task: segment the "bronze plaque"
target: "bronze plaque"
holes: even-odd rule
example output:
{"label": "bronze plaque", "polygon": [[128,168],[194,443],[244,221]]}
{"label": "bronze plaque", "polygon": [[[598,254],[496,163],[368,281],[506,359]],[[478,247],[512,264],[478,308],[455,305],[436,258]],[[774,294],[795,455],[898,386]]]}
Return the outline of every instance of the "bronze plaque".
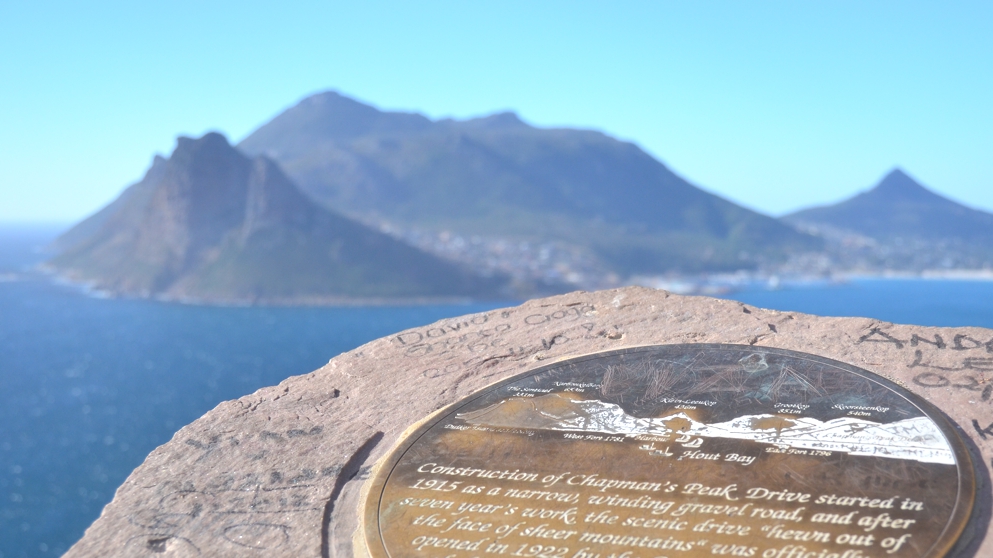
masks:
{"label": "bronze plaque", "polygon": [[441,411],[406,438],[381,466],[371,484],[364,510],[363,533],[371,557],[641,558],[715,556],[775,558],[836,558],[944,556],[953,547],[970,516],[976,483],[966,447],[940,411],[889,380],[850,365],[800,352],[735,345],[662,345],[605,352],[549,364],[487,388]]}

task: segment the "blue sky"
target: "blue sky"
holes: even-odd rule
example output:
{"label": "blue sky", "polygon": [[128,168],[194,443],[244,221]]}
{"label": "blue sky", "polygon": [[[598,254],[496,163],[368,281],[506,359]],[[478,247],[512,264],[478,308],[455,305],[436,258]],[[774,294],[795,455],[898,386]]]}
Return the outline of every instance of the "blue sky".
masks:
{"label": "blue sky", "polygon": [[7,2],[0,4],[0,221],[74,221],[96,210],[141,176],[155,153],[170,153],[177,137],[218,129],[236,141],[307,94],[331,88],[384,109],[418,111],[432,117],[470,117],[512,108],[533,125],[594,128],[637,143],[694,184],[750,207],[776,215],[813,204],[837,201],[867,188],[897,165],[936,191],[977,208],[993,211],[993,8],[992,2],[503,2],[215,2],[121,3]]}

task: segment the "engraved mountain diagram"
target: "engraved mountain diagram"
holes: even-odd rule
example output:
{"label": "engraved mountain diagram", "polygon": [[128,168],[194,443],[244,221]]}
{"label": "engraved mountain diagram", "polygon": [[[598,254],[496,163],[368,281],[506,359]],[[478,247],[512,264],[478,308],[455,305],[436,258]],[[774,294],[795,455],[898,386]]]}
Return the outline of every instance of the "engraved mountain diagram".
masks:
{"label": "engraved mountain diagram", "polygon": [[221,134],[210,133],[198,139],[180,137],[170,158],[157,157],[143,179],[125,190],[117,200],[66,232],[54,243],[58,253],[47,265],[67,277],[116,294],[198,301],[246,303],[257,302],[317,302],[342,298],[474,297],[493,298],[500,292],[501,277],[481,277],[453,262],[430,255],[313,202],[287,178],[276,163],[263,156],[249,158],[228,144]]}
{"label": "engraved mountain diagram", "polygon": [[511,397],[482,409],[457,415],[459,419],[471,424],[505,428],[587,432],[633,436],[644,434],[675,435],[690,437],[736,439],[801,449],[843,452],[855,455],[914,460],[922,462],[955,465],[951,447],[939,428],[926,415],[889,423],[878,423],[860,418],[844,417],[823,421],[809,417],[786,418],[771,414],[741,416],[728,421],[711,424],[700,423],[682,412],[658,418],[640,418],[629,415],[618,405],[594,399],[580,399],[572,394],[553,393],[535,397]]}

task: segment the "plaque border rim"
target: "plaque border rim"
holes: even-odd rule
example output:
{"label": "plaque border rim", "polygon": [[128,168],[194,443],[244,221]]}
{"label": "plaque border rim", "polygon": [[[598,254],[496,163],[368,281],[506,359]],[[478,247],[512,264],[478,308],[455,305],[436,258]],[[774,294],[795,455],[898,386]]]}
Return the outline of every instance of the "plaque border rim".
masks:
{"label": "plaque border rim", "polygon": [[[446,417],[492,390],[567,363],[577,363],[594,358],[661,348],[715,349],[730,348],[755,352],[769,352],[787,356],[797,356],[848,371],[892,390],[919,409],[937,425],[951,446],[956,459],[959,483],[954,506],[944,527],[935,542],[921,558],[944,557],[956,547],[969,523],[975,507],[977,481],[973,462],[966,442],[961,439],[956,422],[937,406],[890,377],[835,359],[791,349],[730,343],[652,343],[565,356],[491,383],[429,414],[403,431],[392,448],[377,461],[360,497],[360,524],[353,545],[361,540],[365,554],[370,558],[393,558],[386,546],[379,521],[383,492],[394,470],[408,450],[423,436]],[[369,533],[372,526],[376,527],[374,535]]]}

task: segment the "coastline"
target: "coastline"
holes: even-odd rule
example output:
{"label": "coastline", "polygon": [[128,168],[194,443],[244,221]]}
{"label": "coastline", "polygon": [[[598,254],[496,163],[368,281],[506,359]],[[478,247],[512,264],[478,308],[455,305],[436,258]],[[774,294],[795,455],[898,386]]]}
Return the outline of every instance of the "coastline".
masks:
{"label": "coastline", "polygon": [[830,284],[843,284],[857,281],[886,280],[900,281],[907,280],[989,282],[993,282],[993,269],[940,269],[919,271],[879,270],[841,271],[825,275],[782,273],[763,271],[689,275],[645,276],[632,278],[627,284],[660,289],[684,295],[723,296],[728,294],[745,290],[776,290],[795,287],[809,287]]}
{"label": "coastline", "polygon": [[[390,307],[444,305],[466,305],[476,303],[496,302],[521,303],[510,297],[504,299],[475,299],[468,297],[371,297],[325,296],[269,297],[244,298],[236,297],[200,297],[150,293],[142,294],[119,292],[96,287],[93,282],[76,279],[46,264],[34,266],[33,271],[54,284],[74,289],[88,297],[102,299],[142,300],[197,306],[240,307]],[[27,277],[22,276],[17,279],[22,280]]]}
{"label": "coastline", "polygon": [[[913,272],[890,270],[836,272],[829,275],[783,274],[768,272],[742,272],[692,275],[640,276],[633,277],[618,286],[640,286],[664,290],[675,294],[720,297],[739,292],[755,290],[771,291],[794,288],[805,288],[826,285],[841,285],[858,281],[940,281],[993,282],[993,269],[948,269]],[[272,307],[369,307],[455,305],[492,302],[518,303],[531,297],[509,297],[498,299],[476,299],[468,297],[379,297],[311,296],[243,298],[237,297],[202,297],[162,294],[140,294],[116,292],[96,287],[92,282],[78,280],[43,263],[31,269],[34,273],[0,274],[0,282],[28,280],[32,274],[43,276],[52,283],[75,289],[91,298],[142,300],[200,306],[237,307],[267,306]],[[574,291],[592,290],[576,284]]]}

